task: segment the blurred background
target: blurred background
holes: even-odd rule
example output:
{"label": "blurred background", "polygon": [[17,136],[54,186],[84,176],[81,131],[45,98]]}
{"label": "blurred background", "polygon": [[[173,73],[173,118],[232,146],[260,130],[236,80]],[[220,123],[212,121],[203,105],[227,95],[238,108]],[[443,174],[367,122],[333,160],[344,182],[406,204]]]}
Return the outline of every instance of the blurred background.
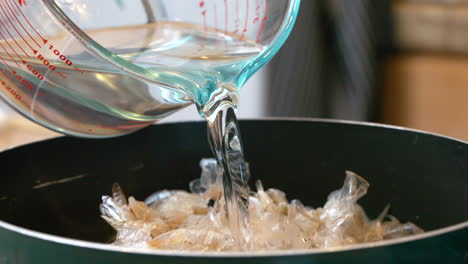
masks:
{"label": "blurred background", "polygon": [[[240,118],[282,117],[315,117],[367,121],[391,124],[420,129],[468,140],[468,52],[468,0],[303,0],[297,22],[290,37],[275,58],[249,80],[242,90],[239,111]],[[0,149],[28,142],[58,135],[19,116],[2,103],[0,107]],[[163,121],[168,122],[187,120],[201,120],[194,107],[188,107]]]}

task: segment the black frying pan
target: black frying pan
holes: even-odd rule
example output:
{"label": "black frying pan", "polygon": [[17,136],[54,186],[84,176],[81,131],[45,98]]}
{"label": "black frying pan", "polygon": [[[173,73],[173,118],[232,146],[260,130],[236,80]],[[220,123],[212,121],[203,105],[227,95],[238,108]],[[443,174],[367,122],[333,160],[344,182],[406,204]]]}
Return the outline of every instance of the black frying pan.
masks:
{"label": "black frying pan", "polygon": [[387,204],[391,203],[391,213],[401,220],[414,222],[428,232],[421,235],[395,240],[351,246],[329,251],[317,250],[246,254],[230,253],[190,253],[161,251],[129,253],[105,244],[112,240],[114,232],[100,217],[98,208],[101,195],[110,193],[112,183],[118,182],[128,194],[142,200],[156,190],[188,188],[188,181],[200,176],[199,159],[211,156],[207,141],[205,123],[182,123],[155,125],[133,134],[116,138],[95,140],[63,137],[23,146],[0,153],[1,178],[0,195],[0,263],[268,263],[463,263],[468,257],[468,145],[463,142],[435,135],[399,128],[367,124],[310,120],[257,120],[240,122],[248,161],[254,178],[261,178],[265,187],[274,187],[285,191],[290,199],[300,199],[304,204],[316,207],[323,205],[328,194],[342,185],[346,170],[355,171],[371,183],[370,191],[360,202],[371,217],[375,217]]}

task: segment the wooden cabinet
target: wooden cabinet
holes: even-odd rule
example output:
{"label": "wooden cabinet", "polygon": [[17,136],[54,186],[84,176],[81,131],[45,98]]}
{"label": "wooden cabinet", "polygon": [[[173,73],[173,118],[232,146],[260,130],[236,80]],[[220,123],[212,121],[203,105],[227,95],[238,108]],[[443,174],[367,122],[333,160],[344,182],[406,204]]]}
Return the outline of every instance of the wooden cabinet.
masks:
{"label": "wooden cabinet", "polygon": [[390,57],[383,63],[383,87],[381,97],[381,118],[384,123],[399,125],[439,133],[468,141],[468,57],[424,54],[425,55],[405,55]]}

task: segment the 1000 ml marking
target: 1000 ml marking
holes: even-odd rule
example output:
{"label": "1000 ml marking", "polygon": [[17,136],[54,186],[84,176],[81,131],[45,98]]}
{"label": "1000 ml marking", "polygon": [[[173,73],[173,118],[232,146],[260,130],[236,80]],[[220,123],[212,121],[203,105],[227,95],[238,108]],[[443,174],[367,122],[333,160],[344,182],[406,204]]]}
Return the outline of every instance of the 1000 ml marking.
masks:
{"label": "1000 ml marking", "polygon": [[68,59],[67,58],[65,55],[61,54],[62,53],[58,50],[53,48],[55,47],[54,46],[50,44],[49,47],[50,50],[53,50],[53,53],[61,60],[66,64],[70,66],[73,65],[72,61]]}

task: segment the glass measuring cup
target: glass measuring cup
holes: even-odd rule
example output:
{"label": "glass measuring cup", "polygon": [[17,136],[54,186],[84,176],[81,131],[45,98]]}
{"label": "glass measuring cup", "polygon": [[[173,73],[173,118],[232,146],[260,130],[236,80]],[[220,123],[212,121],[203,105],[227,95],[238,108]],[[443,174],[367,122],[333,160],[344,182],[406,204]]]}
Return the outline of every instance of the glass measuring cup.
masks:
{"label": "glass measuring cup", "polygon": [[211,98],[220,94],[219,90],[228,91],[234,105],[238,91],[248,78],[273,56],[288,36],[296,16],[300,0],[55,0],[0,0],[0,96],[23,115],[44,126],[66,134],[89,137],[106,137],[124,134],[140,129],[194,102],[201,109],[207,108]]}

